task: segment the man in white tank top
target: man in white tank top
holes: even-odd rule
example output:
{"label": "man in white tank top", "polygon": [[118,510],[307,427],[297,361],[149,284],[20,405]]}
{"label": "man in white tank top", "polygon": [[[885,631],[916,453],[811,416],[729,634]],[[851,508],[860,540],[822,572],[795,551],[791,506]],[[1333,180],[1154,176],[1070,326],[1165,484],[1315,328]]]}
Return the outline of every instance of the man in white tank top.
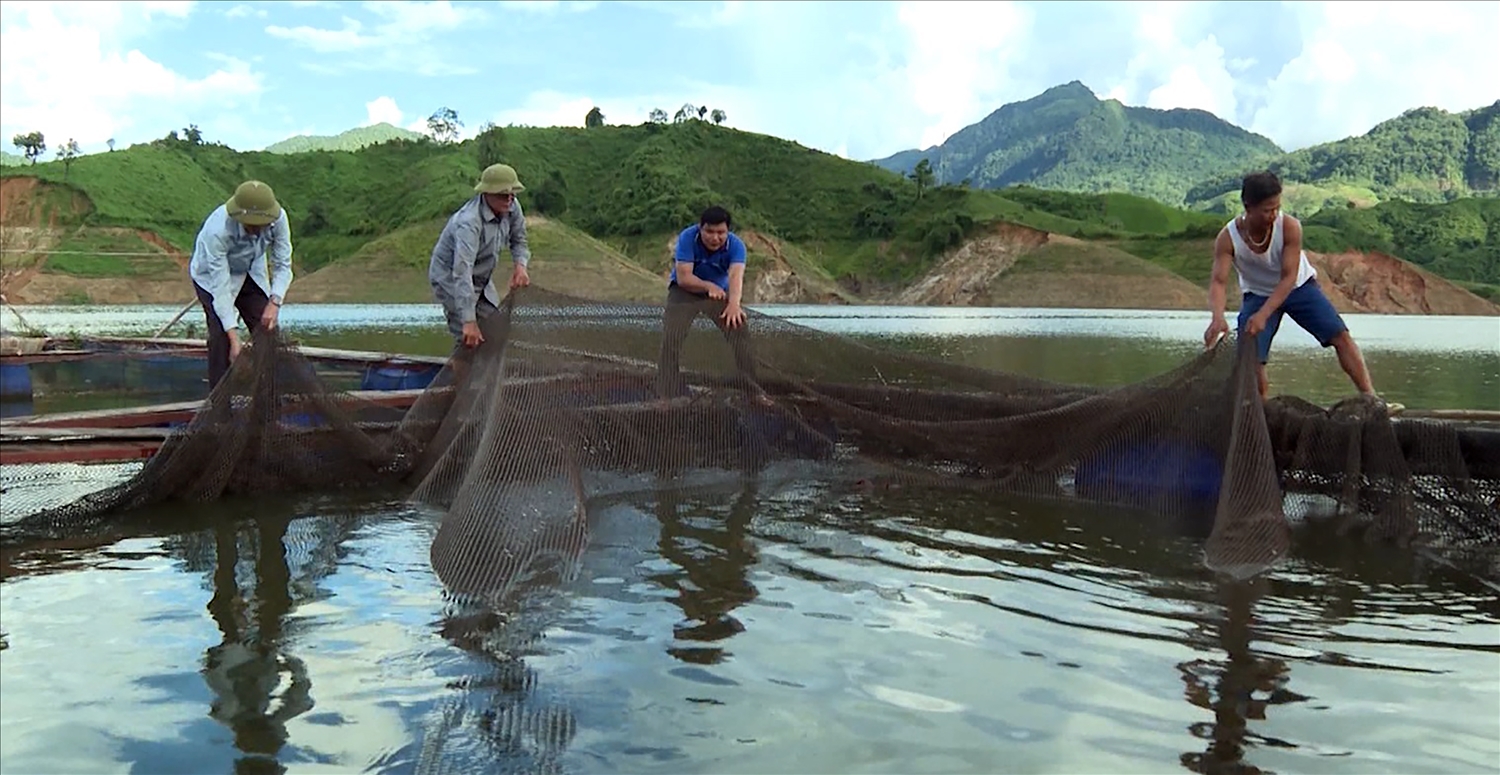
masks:
{"label": "man in white tank top", "polygon": [[1365,362],[1343,319],[1319,287],[1316,272],[1307,259],[1302,244],[1303,232],[1299,220],[1280,212],[1282,187],[1278,178],[1268,171],[1246,175],[1241,183],[1244,214],[1231,221],[1219,232],[1215,243],[1209,302],[1212,318],[1205,335],[1205,347],[1210,347],[1229,331],[1224,314],[1229,268],[1235,267],[1242,295],[1237,328],[1242,336],[1256,337],[1259,358],[1257,373],[1262,398],[1267,398],[1269,385],[1265,369],[1271,345],[1284,313],[1324,346],[1334,348],[1341,366],[1361,394],[1375,395]]}

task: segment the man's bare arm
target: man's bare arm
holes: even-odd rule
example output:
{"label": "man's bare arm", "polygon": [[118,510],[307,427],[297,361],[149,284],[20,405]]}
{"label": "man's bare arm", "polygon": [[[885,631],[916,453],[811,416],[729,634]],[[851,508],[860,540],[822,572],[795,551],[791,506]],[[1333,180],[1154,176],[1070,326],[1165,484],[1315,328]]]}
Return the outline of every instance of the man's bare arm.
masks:
{"label": "man's bare arm", "polygon": [[734,306],[739,306],[742,298],[743,280],[745,268],[745,264],[741,263],[735,263],[730,266],[728,271],[729,287],[727,296],[729,305]]}
{"label": "man's bare arm", "polygon": [[1233,243],[1226,229],[1220,231],[1214,243],[1210,286],[1208,299],[1211,313],[1215,320],[1223,318],[1226,304],[1226,290],[1230,269],[1233,263]]}

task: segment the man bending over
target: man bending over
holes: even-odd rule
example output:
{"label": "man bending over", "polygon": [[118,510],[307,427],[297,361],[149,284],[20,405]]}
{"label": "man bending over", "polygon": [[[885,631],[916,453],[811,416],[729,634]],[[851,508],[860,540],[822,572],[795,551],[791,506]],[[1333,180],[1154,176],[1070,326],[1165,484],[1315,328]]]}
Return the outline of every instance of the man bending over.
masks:
{"label": "man bending over", "polygon": [[524,214],[515,195],[524,190],[513,167],[496,163],[484,169],[474,189],[475,195],[450,216],[432,251],[429,267],[429,279],[435,299],[443,306],[448,329],[457,343],[472,349],[484,341],[477,322],[497,311],[500,297],[492,280],[502,246],[508,248],[514,267],[509,280],[509,289],[529,286],[528,268],[530,254]]}
{"label": "man bending over", "polygon": [[279,317],[279,310],[293,278],[291,237],[287,215],[266,183],[252,180],[241,183],[227,202],[209,214],[198,232],[188,270],[197,297],[206,315],[209,387],[211,392],[228,372],[231,362],[238,357],[242,346],[235,317],[240,316],[252,333],[263,327],[274,331]]}
{"label": "man bending over", "polygon": [[756,382],[754,361],[746,331],[746,318],[741,303],[747,250],[742,240],[730,232],[731,216],[722,206],[711,206],[701,213],[699,222],[683,230],[678,237],[663,318],[663,336],[659,364],[657,389],[661,398],[668,399],[681,395],[685,389],[679,376],[681,348],[698,314],[709,313],[732,347],[737,371],[747,390],[763,403],[765,399]]}
{"label": "man bending over", "polygon": [[1375,396],[1366,364],[1345,323],[1319,286],[1316,270],[1310,264],[1303,249],[1303,231],[1299,220],[1280,212],[1282,185],[1272,172],[1247,174],[1242,181],[1243,213],[1225,225],[1215,240],[1209,298],[1212,320],[1205,333],[1205,347],[1210,347],[1229,330],[1224,315],[1229,267],[1235,267],[1242,296],[1237,325],[1241,336],[1255,337],[1258,354],[1257,379],[1262,400],[1268,396],[1269,384],[1265,369],[1271,345],[1285,312],[1324,347],[1333,347],[1344,370],[1360,393]]}

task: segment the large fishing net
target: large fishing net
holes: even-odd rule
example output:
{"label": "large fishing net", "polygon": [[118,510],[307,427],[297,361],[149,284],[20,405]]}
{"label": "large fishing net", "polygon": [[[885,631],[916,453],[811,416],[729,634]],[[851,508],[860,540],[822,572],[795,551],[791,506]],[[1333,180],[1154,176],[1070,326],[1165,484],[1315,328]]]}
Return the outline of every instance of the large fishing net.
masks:
{"label": "large fishing net", "polygon": [[148,504],[343,488],[393,487],[442,514],[430,559],[451,592],[482,597],[500,594],[538,573],[564,572],[589,539],[587,506],[592,496],[666,478],[790,468],[808,477],[845,477],[861,486],[985,490],[1042,498],[1084,499],[1166,515],[1201,530],[1207,566],[1238,578],[1261,572],[1289,553],[1293,518],[1322,510],[1365,538],[1452,549],[1497,576],[1493,550],[1500,542],[1500,432],[1429,421],[1392,419],[1375,399],[1351,399],[1326,409],[1292,398],[1262,402],[1255,387],[1253,347],[1231,338],[1163,375],[1111,389],[1056,383],[871,345],[750,312],[737,368],[734,347],[713,323],[722,303],[704,302],[681,349],[679,375],[662,374],[663,306],[596,303],[532,288],[509,295],[498,312],[481,323],[485,342],[475,349],[457,348],[435,380],[403,412],[327,386],[297,349],[275,333],[260,333],[193,417],[129,480],[5,525],[6,541],[69,536]]}

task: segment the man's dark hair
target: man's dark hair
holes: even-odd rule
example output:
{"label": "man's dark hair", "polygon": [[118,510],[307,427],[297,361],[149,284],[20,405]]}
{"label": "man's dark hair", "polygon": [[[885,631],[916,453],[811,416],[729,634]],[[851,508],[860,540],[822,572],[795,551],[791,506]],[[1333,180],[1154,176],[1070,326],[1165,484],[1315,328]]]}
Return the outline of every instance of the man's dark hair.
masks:
{"label": "man's dark hair", "polygon": [[1248,207],[1253,207],[1262,203],[1269,199],[1282,193],[1282,186],[1278,177],[1270,171],[1264,171],[1247,174],[1242,178],[1241,202]]}
{"label": "man's dark hair", "polygon": [[723,224],[727,226],[733,225],[730,213],[723,207],[716,205],[709,207],[703,211],[700,217],[700,225],[716,225]]}

